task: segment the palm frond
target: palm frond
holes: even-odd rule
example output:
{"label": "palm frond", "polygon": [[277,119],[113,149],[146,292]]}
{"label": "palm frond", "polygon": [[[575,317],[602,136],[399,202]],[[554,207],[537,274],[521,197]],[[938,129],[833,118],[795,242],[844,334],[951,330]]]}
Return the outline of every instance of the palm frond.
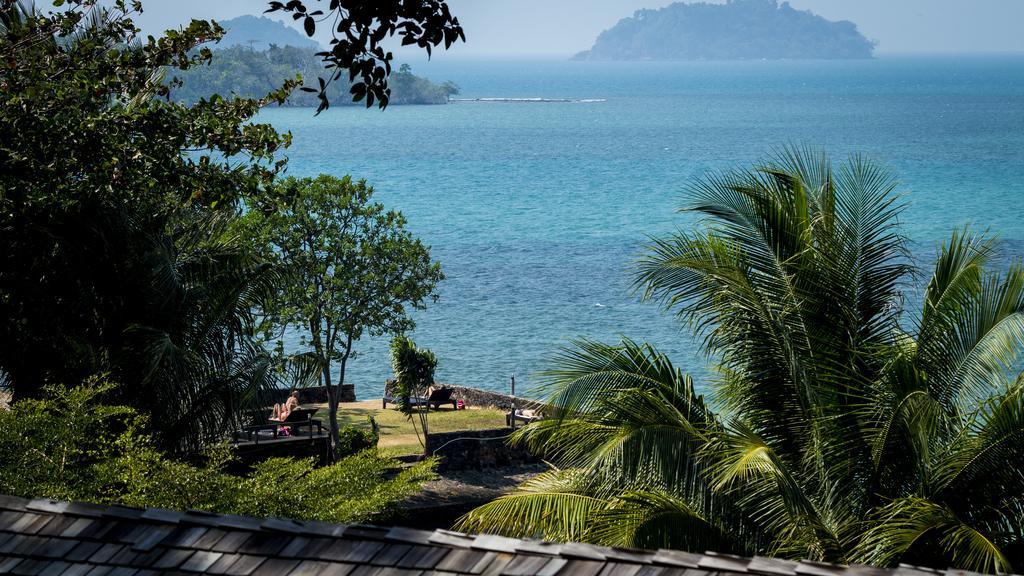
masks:
{"label": "palm frond", "polygon": [[700,507],[670,493],[646,491],[629,491],[616,496],[607,508],[595,512],[592,518],[593,526],[589,534],[593,541],[608,546],[652,549],[667,548],[687,550],[711,550],[736,553],[753,553],[754,549],[745,547],[731,538],[732,531],[718,524],[716,520],[722,519],[722,515],[716,515],[716,519],[708,518],[701,512]]}
{"label": "palm frond", "polygon": [[[949,411],[969,412],[970,405],[992,396],[999,387],[1005,385],[1005,376],[1016,364],[1024,350],[1024,268],[1014,264],[1005,275],[988,274],[974,285],[974,290],[960,296],[955,308],[940,319],[933,314],[931,323],[940,325],[941,330],[934,330],[931,325],[923,327],[924,338],[919,345],[919,364],[928,375],[932,395],[939,399]],[[965,288],[968,282],[960,284]]]}
{"label": "palm frond", "polygon": [[993,239],[971,234],[966,229],[962,231],[954,231],[950,241],[941,246],[932,276],[925,289],[924,306],[920,323],[922,341],[947,326],[951,317],[981,289],[985,265],[995,250],[995,243]]}
{"label": "palm frond", "polygon": [[457,530],[500,534],[515,537],[541,537],[557,541],[588,541],[593,513],[606,507],[606,501],[588,495],[587,486],[591,483],[582,472],[570,469],[549,471],[526,482],[511,493],[477,508],[461,518],[456,525]]}
{"label": "palm frond", "polygon": [[706,446],[706,457],[711,458],[715,492],[733,493],[747,516],[774,536],[773,549],[779,552],[799,549],[798,556],[819,559],[825,558],[827,552],[839,548],[838,536],[820,513],[812,495],[766,442],[741,423],[734,423],[718,442]]}
{"label": "palm frond", "polygon": [[999,506],[1007,496],[1024,493],[1024,477],[1020,468],[1011,463],[1024,462],[1024,375],[1008,390],[986,402],[972,415],[959,435],[934,457],[932,490],[957,509],[970,510],[983,510]]}
{"label": "palm frond", "polygon": [[699,448],[719,425],[700,397],[696,395],[692,380],[673,367],[665,357],[649,346],[642,347],[626,339],[616,347],[583,341],[575,349],[563,351],[561,365],[548,373],[552,387],[550,403],[557,417],[530,424],[517,433],[513,441],[528,445],[531,450],[567,467],[584,469],[628,483],[641,476],[657,485],[695,491],[702,490],[695,460]]}
{"label": "palm frond", "polygon": [[[934,552],[926,547],[929,541],[941,543],[943,552],[949,556],[948,562],[958,568],[990,573],[998,572],[1007,573],[1012,572],[1012,566],[1001,549],[993,543],[992,539],[958,519],[950,509],[938,503],[919,497],[898,499],[880,509],[871,526],[853,549],[850,556],[850,561],[889,567],[902,558],[914,558],[915,553],[927,556]],[[927,564],[941,564],[943,560],[929,556]]]}

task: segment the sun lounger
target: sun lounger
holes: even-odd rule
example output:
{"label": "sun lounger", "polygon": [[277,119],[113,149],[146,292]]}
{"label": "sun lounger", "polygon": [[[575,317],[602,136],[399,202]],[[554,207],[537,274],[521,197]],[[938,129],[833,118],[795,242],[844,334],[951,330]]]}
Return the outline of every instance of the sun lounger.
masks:
{"label": "sun lounger", "polygon": [[514,412],[510,412],[506,414],[506,424],[508,427],[512,427],[514,422],[520,422],[527,424],[543,419],[543,414],[529,410],[525,411],[521,410],[517,410]]}
{"label": "sun lounger", "polygon": [[[439,409],[441,405],[450,403],[453,407],[453,409],[457,409],[457,400],[453,398],[454,389],[450,388],[439,388],[432,391],[430,395],[426,398],[418,397],[410,398],[410,402],[413,407],[428,407],[433,406],[435,410]],[[388,403],[396,405],[400,403],[400,398],[395,396],[385,396],[382,400],[382,409],[387,407]]]}

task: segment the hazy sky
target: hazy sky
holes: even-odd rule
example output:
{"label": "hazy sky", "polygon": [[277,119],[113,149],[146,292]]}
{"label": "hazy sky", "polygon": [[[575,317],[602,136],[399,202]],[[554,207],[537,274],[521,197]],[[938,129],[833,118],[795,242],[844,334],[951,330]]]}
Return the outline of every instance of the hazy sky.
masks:
{"label": "hazy sky", "polygon": [[[1024,18],[1024,0],[790,0],[795,9],[809,9],[832,20],[845,19],[857,23],[861,32],[870,39],[877,40],[879,53],[994,52],[1024,52],[1024,34],[1020,31]],[[449,0],[449,4],[466,29],[468,43],[457,47],[457,55],[531,54],[567,55],[589,48],[598,34],[640,8],[656,8],[669,4],[672,0]],[[267,3],[262,0],[145,0],[146,13],[140,22],[148,32],[178,25],[192,18],[228,18],[245,13],[261,13]],[[316,0],[307,0],[308,5],[316,4]]]}

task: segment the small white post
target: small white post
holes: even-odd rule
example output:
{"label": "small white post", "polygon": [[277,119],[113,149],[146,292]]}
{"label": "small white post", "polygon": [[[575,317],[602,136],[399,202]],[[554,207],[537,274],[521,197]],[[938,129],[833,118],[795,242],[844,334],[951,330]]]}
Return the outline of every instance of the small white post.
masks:
{"label": "small white post", "polygon": [[515,376],[516,375],[512,374],[511,379],[511,395],[512,399],[511,414],[510,418],[511,422],[511,427],[514,431],[516,427],[516,408],[515,385]]}

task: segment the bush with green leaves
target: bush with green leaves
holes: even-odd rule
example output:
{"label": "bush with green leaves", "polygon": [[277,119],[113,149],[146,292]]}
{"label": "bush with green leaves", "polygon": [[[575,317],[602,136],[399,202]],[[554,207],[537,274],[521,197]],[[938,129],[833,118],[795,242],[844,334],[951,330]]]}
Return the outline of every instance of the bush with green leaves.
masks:
{"label": "bush with green leaves", "polygon": [[336,449],[336,456],[343,457],[363,451],[376,446],[379,440],[379,427],[375,419],[371,415],[368,419],[370,428],[366,429],[357,426],[351,425],[340,427],[338,443]]}
{"label": "bush with green leaves", "polygon": [[708,355],[720,361],[710,403],[698,394],[693,381],[652,346],[627,340],[615,346],[585,340],[564,352],[548,375],[555,416],[522,429],[517,438],[560,467],[466,516],[462,528],[624,546],[680,548],[891,566],[900,563],[1007,573],[1024,568],[1024,351],[1024,268],[1017,262],[1002,272],[989,269],[998,245],[984,236],[958,232],[940,248],[918,309],[905,311],[904,289],[919,276],[898,223],[902,210],[893,177],[874,163],[858,156],[836,167],[822,154],[790,149],[757,169],[706,177],[691,187],[692,210],[704,218],[701,229],[656,240],[640,263],[637,284],[647,298],[662,303],[703,336]]}
{"label": "bush with green leaves", "polygon": [[[220,445],[206,451],[201,466],[171,459],[157,450],[145,432],[145,418],[129,407],[105,405],[102,400],[112,392],[113,386],[94,380],[75,388],[48,388],[46,398],[17,400],[9,410],[0,410],[0,493],[33,498],[38,497],[185,510],[193,509],[261,517],[271,516],[344,523],[381,520],[396,510],[397,503],[417,492],[421,484],[433,477],[433,460],[405,468],[400,463],[369,448],[352,454],[329,466],[317,467],[312,459],[273,458],[255,465],[245,477],[228,474],[224,469],[233,458],[230,446]],[[352,449],[370,440],[363,432],[352,435]]]}

